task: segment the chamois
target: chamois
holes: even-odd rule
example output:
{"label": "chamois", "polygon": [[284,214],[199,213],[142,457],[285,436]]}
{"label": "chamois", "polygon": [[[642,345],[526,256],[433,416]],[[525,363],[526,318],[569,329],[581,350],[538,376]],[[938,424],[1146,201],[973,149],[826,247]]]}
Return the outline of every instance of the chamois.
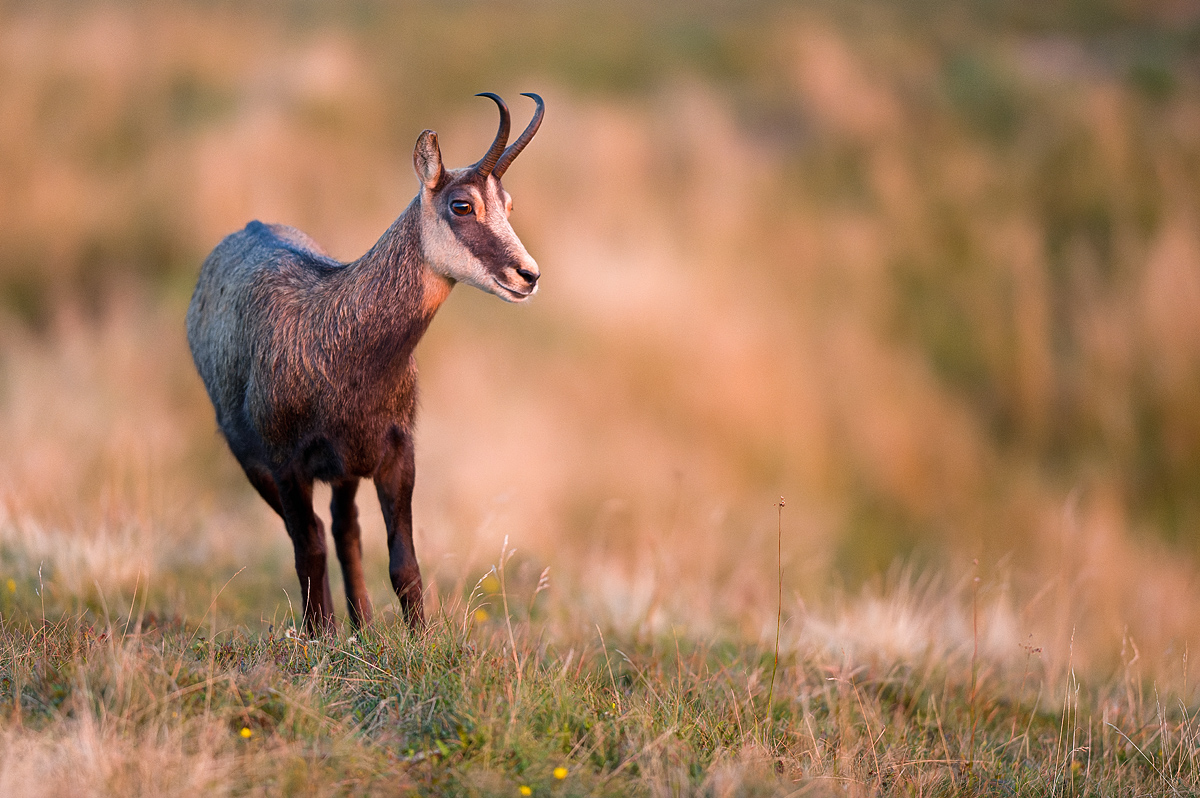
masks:
{"label": "chamois", "polygon": [[253,221],[221,241],[204,261],[187,314],[187,334],[193,358],[215,410],[217,424],[252,485],[283,520],[293,544],[306,628],[312,635],[335,628],[327,568],[325,531],[311,504],[314,479],[332,484],[332,534],[344,578],[350,622],[356,628],[372,620],[372,607],[364,580],[355,497],[361,477],[374,480],[387,531],[390,578],[409,626],[423,626],[422,583],[412,539],[412,498],[415,475],[413,434],[418,387],[414,348],[455,284],[462,281],[511,302],[526,302],[536,291],[540,270],[509,224],[512,201],[499,180],[538,130],[545,110],[537,94],[525,94],[537,104],[533,118],[521,135],[509,146],[510,114],[499,95],[483,93],[500,107],[500,127],[486,155],[472,167],[445,169],[435,131],[423,130],[416,143],[412,161],[421,185],[418,195],[365,255],[347,264],[333,258],[303,232],[287,226]]}

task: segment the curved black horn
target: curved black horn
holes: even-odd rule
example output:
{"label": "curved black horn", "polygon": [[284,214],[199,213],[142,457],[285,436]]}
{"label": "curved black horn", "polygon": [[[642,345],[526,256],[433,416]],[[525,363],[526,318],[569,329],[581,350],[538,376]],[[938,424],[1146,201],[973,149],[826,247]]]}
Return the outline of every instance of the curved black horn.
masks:
{"label": "curved black horn", "polygon": [[499,180],[508,167],[534,136],[540,126],[544,113],[544,102],[539,95],[532,93],[523,93],[522,96],[529,97],[534,100],[537,106],[533,118],[520,136],[502,154],[492,170],[494,176]]}
{"label": "curved black horn", "polygon": [[504,102],[497,94],[487,92],[474,95],[493,99],[498,106],[500,113],[500,122],[497,134],[485,157],[475,165],[475,169],[479,176],[485,178],[492,173],[505,148],[510,130],[510,117],[509,110]]}

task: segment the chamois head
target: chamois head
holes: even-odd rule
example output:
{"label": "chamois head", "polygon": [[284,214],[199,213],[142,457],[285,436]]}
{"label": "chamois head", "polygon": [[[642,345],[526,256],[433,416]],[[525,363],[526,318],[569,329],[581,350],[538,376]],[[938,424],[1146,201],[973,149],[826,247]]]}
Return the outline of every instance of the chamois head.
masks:
{"label": "chamois head", "polygon": [[422,248],[425,261],[433,271],[452,281],[467,283],[511,302],[524,302],[536,292],[539,270],[508,222],[513,200],[500,182],[503,173],[534,136],[542,120],[545,105],[537,94],[524,94],[536,102],[535,114],[524,132],[506,148],[510,127],[509,111],[502,99],[494,93],[477,94],[494,100],[500,109],[500,124],[495,140],[484,157],[473,166],[451,170],[444,169],[436,133],[430,130],[422,131],[413,154],[415,171],[422,184],[420,199]]}

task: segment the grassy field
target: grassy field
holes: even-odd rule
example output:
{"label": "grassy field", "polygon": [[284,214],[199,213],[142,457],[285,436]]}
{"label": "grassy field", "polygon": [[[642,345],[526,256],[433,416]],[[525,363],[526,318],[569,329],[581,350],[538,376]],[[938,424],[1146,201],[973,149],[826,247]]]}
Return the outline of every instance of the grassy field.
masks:
{"label": "grassy field", "polygon": [[1069,660],[1057,674],[1042,649],[1026,644],[1020,657],[997,655],[985,638],[995,618],[971,590],[976,613],[955,613],[966,596],[944,595],[930,584],[838,612],[831,629],[808,617],[804,634],[787,634],[778,661],[770,644],[739,642],[735,635],[696,635],[685,628],[654,636],[586,628],[560,601],[509,585],[504,558],[466,597],[442,603],[426,634],[415,638],[392,619],[355,634],[311,640],[294,634],[294,617],[284,611],[263,630],[220,623],[213,611],[191,621],[147,612],[147,594],[132,594],[127,608],[100,607],[30,622],[10,618],[36,615],[41,606],[24,586],[6,596],[1,687],[6,710],[0,750],[0,784],[8,794],[172,794],[759,795],[1195,795],[1198,736],[1184,654],[1176,676],[1147,681],[1132,640],[1116,674],[1081,675]]}
{"label": "grassy field", "polygon": [[[120,2],[0,4],[0,537],[0,795],[405,793],[487,795],[1196,795],[1199,697],[1188,659],[1200,630],[1200,24],[1187,3],[864,2],[403,4]],[[363,253],[414,195],[410,151],[421,128],[436,128],[450,164],[475,162],[495,131],[494,107],[470,95],[490,89],[511,98],[517,125],[531,110],[516,93],[533,89],[547,98],[546,125],[504,179],[516,202],[512,223],[544,272],[537,301],[517,309],[465,288],[455,292],[423,340],[415,531],[432,628],[416,640],[396,624],[379,510],[362,490],[365,563],[379,623],[319,641],[295,636],[296,582],[284,529],[247,484],[219,436],[184,341],[183,316],[201,259],[222,236],[254,218],[300,226],[342,259]]]}

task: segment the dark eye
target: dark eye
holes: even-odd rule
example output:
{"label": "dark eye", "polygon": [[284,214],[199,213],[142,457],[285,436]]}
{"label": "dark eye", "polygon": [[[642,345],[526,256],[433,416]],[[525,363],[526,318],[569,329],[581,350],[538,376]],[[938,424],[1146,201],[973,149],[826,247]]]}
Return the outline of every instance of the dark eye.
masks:
{"label": "dark eye", "polygon": [[450,203],[450,207],[453,213],[459,216],[465,216],[470,215],[473,211],[471,203],[461,200],[457,200]]}

